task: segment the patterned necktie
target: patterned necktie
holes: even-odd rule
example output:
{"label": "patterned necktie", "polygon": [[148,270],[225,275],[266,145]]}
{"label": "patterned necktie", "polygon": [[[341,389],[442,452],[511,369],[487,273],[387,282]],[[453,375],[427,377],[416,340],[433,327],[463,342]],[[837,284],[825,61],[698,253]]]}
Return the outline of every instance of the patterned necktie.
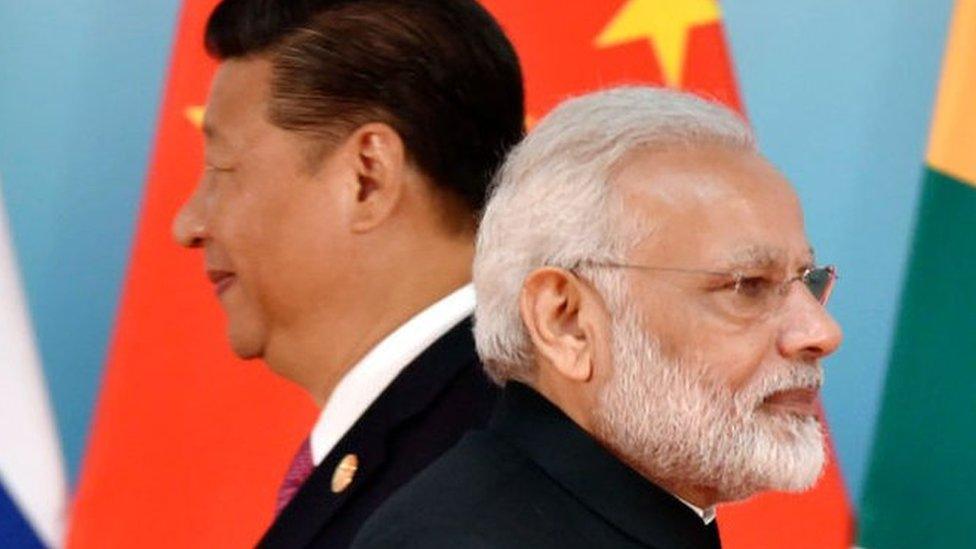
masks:
{"label": "patterned necktie", "polygon": [[310,445],[310,440],[306,438],[293,459],[278,492],[276,503],[276,517],[285,508],[314,469],[314,467]]}

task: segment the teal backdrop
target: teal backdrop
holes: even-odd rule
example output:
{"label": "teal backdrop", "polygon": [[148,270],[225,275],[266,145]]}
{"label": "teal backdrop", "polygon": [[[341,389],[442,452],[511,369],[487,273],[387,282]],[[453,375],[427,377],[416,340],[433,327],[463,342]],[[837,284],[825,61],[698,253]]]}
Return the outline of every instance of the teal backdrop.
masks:
{"label": "teal backdrop", "polygon": [[[951,0],[795,0],[727,0],[721,4],[745,106],[768,156],[796,183],[805,207],[809,232],[821,260],[838,264],[842,278],[831,307],[846,330],[842,351],[829,360],[824,399],[844,475],[855,505],[860,498],[894,326],[916,206],[925,143],[951,4]],[[0,181],[72,483],[77,477],[114,321],[138,212],[179,3],[175,0],[0,1]]]}
{"label": "teal backdrop", "polygon": [[177,0],[0,0],[0,175],[14,243],[72,483],[76,479],[92,415],[132,241],[178,9]]}

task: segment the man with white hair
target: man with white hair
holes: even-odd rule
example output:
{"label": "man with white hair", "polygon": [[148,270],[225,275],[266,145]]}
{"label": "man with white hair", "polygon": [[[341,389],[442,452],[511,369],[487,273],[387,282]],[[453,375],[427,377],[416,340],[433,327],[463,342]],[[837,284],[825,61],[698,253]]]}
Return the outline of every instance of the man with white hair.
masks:
{"label": "man with white hair", "polygon": [[479,231],[474,273],[477,299],[475,338],[489,375],[506,389],[488,430],[471,434],[391,499],[362,529],[358,547],[719,547],[714,505],[766,490],[801,491],[815,484],[826,457],[816,399],[823,378],[819,360],[837,349],[842,332],[824,307],[836,277],[833,267],[817,267],[805,234],[799,200],[787,181],[757,151],[749,128],[726,108],[680,92],[637,87],[609,90],[570,100],[556,109],[512,152],[499,175]]}

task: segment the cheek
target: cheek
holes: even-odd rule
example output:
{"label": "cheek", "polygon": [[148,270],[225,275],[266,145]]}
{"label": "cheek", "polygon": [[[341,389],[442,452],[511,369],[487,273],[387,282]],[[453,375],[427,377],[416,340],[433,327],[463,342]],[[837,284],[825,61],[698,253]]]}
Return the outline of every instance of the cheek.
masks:
{"label": "cheek", "polygon": [[314,229],[312,225],[329,214],[323,210],[320,198],[307,190],[312,185],[303,181],[259,170],[251,170],[228,182],[222,190],[217,214],[219,235],[215,235],[232,251],[251,260],[271,261],[281,252],[287,253],[294,244],[303,242]]}
{"label": "cheek", "polygon": [[289,309],[300,309],[319,306],[323,300],[329,298],[331,289],[335,287],[344,270],[343,266],[352,254],[349,248],[349,238],[343,235],[336,214],[327,202],[316,196],[302,196],[296,193],[286,204],[280,204],[272,211],[264,213],[274,220],[258,234],[251,235],[260,245],[261,254],[251,257],[266,299]]}
{"label": "cheek", "polygon": [[247,303],[258,305],[267,310],[272,303],[279,303],[287,297],[280,295],[293,283],[289,279],[294,271],[287,266],[295,262],[294,239],[288,234],[294,232],[292,225],[296,220],[282,194],[274,191],[277,186],[286,187],[288,182],[274,182],[266,186],[253,179],[245,182],[228,183],[221,191],[219,205],[215,206],[211,231],[213,239],[211,253],[225,256],[240,281],[242,291]]}
{"label": "cheek", "polygon": [[675,313],[672,320],[661,330],[665,335],[661,338],[662,348],[666,355],[680,359],[689,365],[698,365],[705,369],[704,375],[713,381],[735,391],[748,384],[767,360],[774,347],[774,340],[758,327],[748,327],[734,326],[725,321],[719,321],[712,316],[689,306]]}
{"label": "cheek", "polygon": [[343,224],[343,216],[336,203],[322,185],[312,183],[296,186],[295,192],[284,198],[267,214],[276,220],[271,235],[278,245],[274,248],[280,261],[309,266],[314,272],[316,265],[335,261],[349,240],[342,230]]}
{"label": "cheek", "polygon": [[214,240],[230,254],[236,269],[241,270],[243,275],[256,263],[274,249],[272,245],[278,225],[274,210],[268,208],[268,204],[247,193],[231,197],[224,201],[218,215],[214,216]]}
{"label": "cheek", "polygon": [[771,339],[756,331],[737,333],[733,335],[713,333],[702,342],[702,364],[706,364],[715,379],[736,392],[749,384],[759,372],[767,361],[772,344]]}

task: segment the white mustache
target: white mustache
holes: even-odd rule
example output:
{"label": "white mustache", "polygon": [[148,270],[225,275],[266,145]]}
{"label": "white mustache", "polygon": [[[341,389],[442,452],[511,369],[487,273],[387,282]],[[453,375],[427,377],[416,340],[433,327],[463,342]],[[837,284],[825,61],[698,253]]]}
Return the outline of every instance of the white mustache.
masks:
{"label": "white mustache", "polygon": [[778,392],[793,390],[803,390],[807,389],[817,391],[821,388],[823,381],[823,369],[819,363],[809,363],[795,362],[777,368],[774,372],[751,384],[736,395],[736,400],[757,406],[762,403],[765,399]]}

